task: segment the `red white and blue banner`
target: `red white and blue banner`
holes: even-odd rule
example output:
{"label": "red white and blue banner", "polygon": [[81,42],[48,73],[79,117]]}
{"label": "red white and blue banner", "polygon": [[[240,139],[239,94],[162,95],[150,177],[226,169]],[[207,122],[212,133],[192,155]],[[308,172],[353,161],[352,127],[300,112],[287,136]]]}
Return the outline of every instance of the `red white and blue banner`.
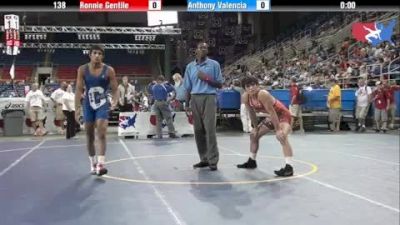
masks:
{"label": "red white and blue banner", "polygon": [[396,24],[396,19],[393,19],[386,22],[387,23],[377,21],[368,23],[357,22],[352,25],[352,34],[353,36],[357,41],[370,43],[372,46],[376,46],[380,44],[385,41],[387,41],[393,45],[394,45],[393,41],[391,40]]}
{"label": "red white and blue banner", "polygon": [[[119,119],[118,136],[132,136],[145,137],[148,135],[156,135],[156,131],[157,119],[155,113],[147,112],[125,112],[119,114]],[[176,131],[177,135],[187,135],[194,134],[193,123],[193,119],[191,115],[184,112],[172,112],[173,123]],[[163,134],[168,134],[168,129],[164,120],[161,126]]]}

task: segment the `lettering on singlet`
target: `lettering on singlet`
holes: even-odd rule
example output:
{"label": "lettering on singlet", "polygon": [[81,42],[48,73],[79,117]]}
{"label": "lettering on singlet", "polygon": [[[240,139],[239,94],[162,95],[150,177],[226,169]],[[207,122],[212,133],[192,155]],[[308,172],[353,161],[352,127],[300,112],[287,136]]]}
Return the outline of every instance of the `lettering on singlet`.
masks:
{"label": "lettering on singlet", "polygon": [[88,97],[90,106],[95,110],[106,104],[107,101],[105,91],[102,87],[98,86],[96,87],[91,87],[88,92]]}

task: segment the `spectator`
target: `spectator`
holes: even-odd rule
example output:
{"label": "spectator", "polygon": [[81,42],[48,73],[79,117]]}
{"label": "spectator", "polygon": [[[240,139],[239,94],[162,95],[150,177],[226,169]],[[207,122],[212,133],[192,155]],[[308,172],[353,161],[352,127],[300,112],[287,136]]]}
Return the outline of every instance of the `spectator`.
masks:
{"label": "spectator", "polygon": [[243,94],[245,90],[241,86],[241,84],[239,80],[234,80],[231,86],[232,89],[240,93],[241,99],[240,115],[243,129],[243,132],[248,133],[250,133],[252,129],[250,117],[249,113],[243,101]]}
{"label": "spectator", "polygon": [[67,120],[66,135],[66,139],[69,139],[74,137],[76,133],[75,109],[75,95],[73,92],[72,86],[68,84],[66,91],[62,97],[62,107],[63,113],[64,113]]}
{"label": "spectator", "polygon": [[338,84],[338,80],[336,79],[331,79],[330,82],[331,86],[327,101],[327,105],[329,109],[329,115],[330,131],[339,131],[340,129],[341,108],[341,89]]}
{"label": "spectator", "polygon": [[45,118],[44,108],[45,104],[45,96],[44,96],[42,91],[37,88],[39,88],[39,84],[38,83],[34,83],[33,85],[32,83],[32,90],[28,92],[27,97],[26,95],[25,101],[27,102],[27,106],[34,131],[34,135],[37,136],[42,136],[47,134],[47,132],[44,128],[43,123],[43,121]]}
{"label": "spectator", "polygon": [[172,77],[174,81],[174,86],[176,95],[175,98],[177,104],[174,107],[176,111],[183,111],[184,109],[185,102],[186,98],[186,92],[184,87],[183,82],[182,76],[178,73],[175,73]]}
{"label": "spectator", "polygon": [[122,79],[122,83],[118,86],[119,96],[119,111],[122,112],[132,112],[132,98],[134,97],[135,91],[135,86],[134,86],[129,83],[128,82],[128,77],[126,76],[125,75]]}
{"label": "spectator", "polygon": [[156,132],[157,136],[160,140],[162,137],[162,122],[165,118],[167,125],[170,138],[177,138],[175,132],[175,128],[173,124],[172,116],[168,101],[167,100],[169,93],[174,92],[174,88],[169,84],[165,82],[165,77],[161,75],[157,77],[156,82],[151,88],[151,92],[154,98],[154,109],[157,117]]}
{"label": "spectator", "polygon": [[55,114],[56,125],[57,123],[59,128],[58,133],[60,134],[64,134],[65,130],[64,123],[65,117],[63,111],[63,103],[62,98],[67,88],[67,83],[65,82],[61,82],[60,85],[60,87],[53,92],[50,97],[50,99],[54,102]]}
{"label": "spectator", "polygon": [[391,80],[391,81],[390,85],[387,85],[387,81],[385,79],[384,81],[384,85],[386,90],[387,96],[389,100],[388,119],[389,125],[389,129],[394,129],[394,125],[396,110],[396,103],[394,97],[394,95],[395,91],[399,91],[400,89],[400,85],[396,85],[395,82],[395,80]]}
{"label": "spectator", "polygon": [[299,87],[298,86],[296,82],[298,80],[294,77],[292,77],[290,87],[290,101],[289,110],[291,114],[292,118],[291,123],[291,125],[293,131],[294,120],[297,119],[299,120],[300,128],[300,132],[304,132],[301,108],[299,99],[300,95]]}
{"label": "spectator", "polygon": [[390,101],[387,95],[387,93],[384,89],[382,84],[381,81],[377,81],[376,84],[377,88],[372,94],[373,99],[375,107],[375,113],[374,118],[376,123],[376,127],[375,131],[378,133],[382,130],[385,134],[387,130],[387,113],[390,103]]}
{"label": "spectator", "polygon": [[142,104],[141,99],[141,94],[138,92],[136,92],[133,97],[132,99],[133,105],[133,111],[140,111],[141,105]]}
{"label": "spectator", "polygon": [[156,80],[152,80],[146,87],[147,96],[149,100],[149,105],[153,105],[154,103],[154,98],[152,94],[152,89],[151,91],[152,86],[156,84]]}
{"label": "spectator", "polygon": [[149,101],[147,95],[146,97],[146,93],[140,92],[141,96],[142,96],[141,100],[143,105],[143,111],[148,111],[149,107]]}
{"label": "spectator", "polygon": [[371,99],[371,96],[372,92],[371,88],[367,86],[366,80],[362,79],[360,79],[358,83],[358,89],[355,93],[356,99],[356,120],[357,118],[356,131],[366,132],[364,131],[366,130],[365,123],[365,119],[368,112]]}

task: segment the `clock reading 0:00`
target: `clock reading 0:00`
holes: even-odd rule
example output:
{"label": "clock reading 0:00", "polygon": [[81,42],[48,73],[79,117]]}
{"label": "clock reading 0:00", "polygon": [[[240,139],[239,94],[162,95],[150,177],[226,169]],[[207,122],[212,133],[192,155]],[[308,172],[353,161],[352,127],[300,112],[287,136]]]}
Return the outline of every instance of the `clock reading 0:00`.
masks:
{"label": "clock reading 0:00", "polygon": [[53,4],[54,5],[54,9],[65,9],[66,7],[66,2],[64,1],[54,1]]}
{"label": "clock reading 0:00", "polygon": [[356,2],[354,1],[350,1],[346,2],[342,1],[340,3],[340,8],[343,9],[355,9],[356,7]]}

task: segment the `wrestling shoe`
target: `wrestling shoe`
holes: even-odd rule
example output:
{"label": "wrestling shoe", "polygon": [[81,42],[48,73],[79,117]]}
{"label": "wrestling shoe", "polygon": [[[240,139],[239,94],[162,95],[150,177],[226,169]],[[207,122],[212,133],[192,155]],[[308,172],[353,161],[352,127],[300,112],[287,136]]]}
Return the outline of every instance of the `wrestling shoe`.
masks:
{"label": "wrestling shoe", "polygon": [[291,176],[293,176],[294,170],[293,172],[293,167],[291,165],[287,164],[286,164],[284,168],[282,168],[279,170],[275,170],[274,173],[278,176],[286,177]]}
{"label": "wrestling shoe", "polygon": [[242,164],[238,164],[237,167],[238,168],[249,169],[253,169],[257,168],[257,165],[256,160],[254,160],[249,157],[248,161]]}
{"label": "wrestling shoe", "polygon": [[103,164],[98,163],[96,167],[96,174],[97,176],[101,176],[107,174],[108,172],[108,171],[104,166]]}
{"label": "wrestling shoe", "polygon": [[202,161],[198,163],[193,165],[193,168],[203,168],[209,166],[209,163],[208,162],[204,162]]}

